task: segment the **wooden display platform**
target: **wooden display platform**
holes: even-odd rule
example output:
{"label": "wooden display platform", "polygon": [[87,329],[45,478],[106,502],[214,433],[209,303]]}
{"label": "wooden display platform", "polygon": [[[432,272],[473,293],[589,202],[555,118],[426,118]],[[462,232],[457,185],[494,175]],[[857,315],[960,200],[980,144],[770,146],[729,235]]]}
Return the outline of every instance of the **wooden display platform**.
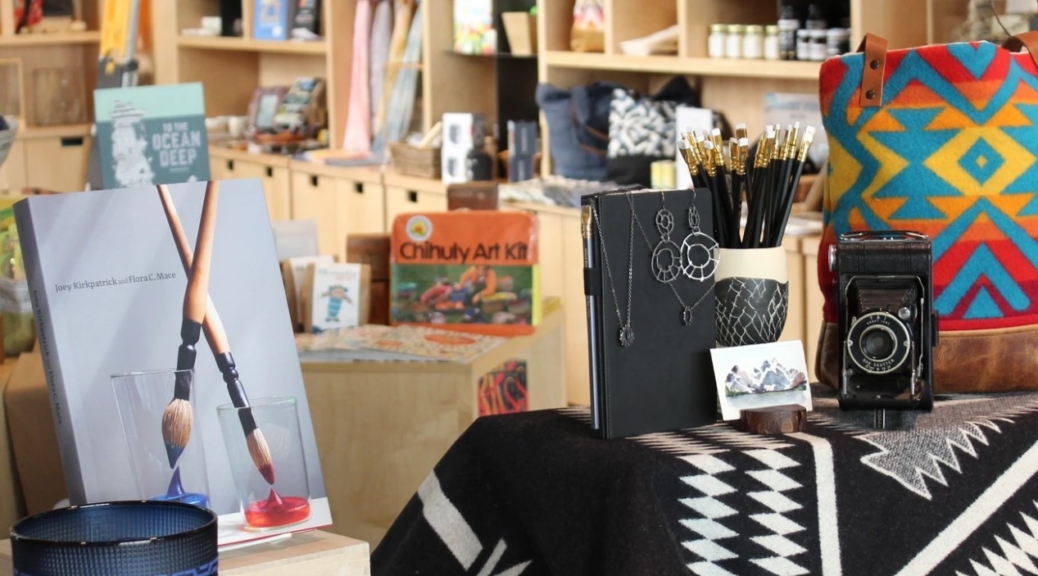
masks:
{"label": "wooden display platform", "polygon": [[563,311],[557,307],[547,310],[534,335],[515,337],[468,363],[386,362],[301,362],[335,532],[357,536],[376,546],[411,497],[451,445],[479,415],[478,395],[480,377],[509,360],[527,361],[528,410],[564,407],[566,403]]}
{"label": "wooden display platform", "polygon": [[[370,576],[369,545],[365,542],[321,531],[295,534],[288,539],[220,552],[219,574],[229,576],[278,576],[289,574],[312,576]],[[0,544],[0,576],[13,576],[10,540],[2,540]]]}

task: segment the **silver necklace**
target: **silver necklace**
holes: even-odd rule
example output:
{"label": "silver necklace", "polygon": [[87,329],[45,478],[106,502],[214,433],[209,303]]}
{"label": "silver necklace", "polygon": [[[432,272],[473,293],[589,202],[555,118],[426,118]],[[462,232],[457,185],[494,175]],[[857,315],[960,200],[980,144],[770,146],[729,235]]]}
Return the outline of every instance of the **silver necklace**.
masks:
{"label": "silver necklace", "polygon": [[718,264],[718,244],[712,237],[702,232],[700,226],[700,216],[695,205],[695,190],[693,190],[693,199],[689,209],[688,220],[691,232],[683,241],[681,246],[682,270],[685,276],[696,281],[703,281],[712,277]]}
{"label": "silver necklace", "polygon": [[630,222],[627,297],[627,318],[626,323],[621,315],[618,298],[616,292],[606,247],[604,230],[601,225],[597,211],[592,204],[592,213],[596,226],[599,231],[599,242],[613,299],[615,311],[620,325],[619,337],[620,345],[626,348],[634,343],[634,333],[631,324],[632,293],[633,281],[633,263],[634,225],[636,216],[632,205],[632,210]]}
{"label": "silver necklace", "polygon": [[[686,305],[684,301],[672,283],[668,282],[663,282],[670,287],[670,289],[682,307],[682,321],[687,326],[691,326],[694,319],[694,314],[695,310],[713,290],[713,285],[691,306]],[[653,257],[654,273],[656,264],[656,250],[664,243],[662,242],[654,249],[635,211],[632,195],[628,191],[627,198],[631,208],[633,219],[637,224],[642,236],[645,241],[647,246],[655,253]],[[659,221],[659,214],[663,212],[670,214],[666,209],[662,190],[661,193],[661,200],[665,207],[656,215]],[[678,268],[681,268],[680,260],[678,260]]]}

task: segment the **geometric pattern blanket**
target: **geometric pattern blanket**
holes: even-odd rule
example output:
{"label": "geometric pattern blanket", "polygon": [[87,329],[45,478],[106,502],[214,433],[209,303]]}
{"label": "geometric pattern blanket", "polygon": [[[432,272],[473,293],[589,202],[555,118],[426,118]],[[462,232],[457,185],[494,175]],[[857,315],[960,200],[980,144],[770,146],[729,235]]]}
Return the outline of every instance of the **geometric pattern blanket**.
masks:
{"label": "geometric pattern blanket", "polygon": [[939,397],[933,413],[906,415],[882,432],[873,428],[873,414],[841,412],[830,392],[817,386],[806,432],[784,436],[756,436],[738,432],[727,423],[607,442],[591,435],[588,410],[576,408],[480,418],[461,436],[420,487],[372,555],[372,575],[517,576],[752,575],[938,575],[975,576],[1038,574],[1038,393]]}

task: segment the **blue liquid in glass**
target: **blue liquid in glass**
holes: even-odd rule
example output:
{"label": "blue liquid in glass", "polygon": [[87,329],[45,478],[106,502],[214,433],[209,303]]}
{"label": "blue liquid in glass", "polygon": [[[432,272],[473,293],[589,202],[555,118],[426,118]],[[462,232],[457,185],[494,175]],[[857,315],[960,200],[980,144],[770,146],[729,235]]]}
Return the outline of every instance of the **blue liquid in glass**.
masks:
{"label": "blue liquid in glass", "polygon": [[203,494],[187,492],[183,489],[179,466],[175,470],[166,494],[153,497],[150,500],[177,502],[190,504],[204,508],[209,508],[209,502],[207,496]]}

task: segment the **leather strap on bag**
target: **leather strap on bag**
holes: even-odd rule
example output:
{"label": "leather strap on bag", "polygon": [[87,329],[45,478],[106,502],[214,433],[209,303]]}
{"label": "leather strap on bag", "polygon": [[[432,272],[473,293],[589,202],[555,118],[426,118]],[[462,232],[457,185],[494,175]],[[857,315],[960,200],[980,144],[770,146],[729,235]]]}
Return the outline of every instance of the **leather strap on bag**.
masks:
{"label": "leather strap on bag", "polygon": [[867,32],[857,51],[864,53],[865,58],[859,102],[860,107],[878,107],[882,105],[883,99],[883,86],[888,40]]}
{"label": "leather strap on bag", "polygon": [[1005,40],[1002,47],[1013,52],[1017,52],[1024,48],[1028,51],[1033,61],[1038,67],[1038,31],[1028,31],[1018,35],[1012,36]]}

